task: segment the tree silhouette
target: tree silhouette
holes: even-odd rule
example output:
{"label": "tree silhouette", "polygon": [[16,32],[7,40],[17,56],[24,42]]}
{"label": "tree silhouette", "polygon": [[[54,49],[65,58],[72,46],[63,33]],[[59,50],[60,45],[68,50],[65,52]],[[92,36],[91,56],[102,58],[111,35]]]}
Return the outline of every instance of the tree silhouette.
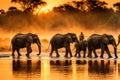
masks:
{"label": "tree silhouette", "polygon": [[75,5],[76,8],[82,11],[86,11],[85,10],[86,5],[85,7],[86,2],[83,0],[81,1],[72,1],[73,5]]}
{"label": "tree silhouette", "polygon": [[12,0],[10,1],[16,3],[20,4],[24,11],[25,10],[28,9],[26,10],[30,9],[32,10],[29,10],[33,12],[34,8],[37,8],[39,6],[43,6],[47,4],[47,3],[41,0]]}
{"label": "tree silhouette", "polygon": [[9,6],[7,13],[6,11],[7,15],[12,16],[16,16],[17,14],[17,16],[23,13],[22,12],[22,11],[13,6],[11,6],[10,8]]}
{"label": "tree silhouette", "polygon": [[19,10],[17,8],[12,6],[13,7],[9,7],[8,10],[9,11],[14,11]]}
{"label": "tree silhouette", "polygon": [[0,11],[0,15],[6,14],[5,13],[5,12],[2,8]]}
{"label": "tree silhouette", "polygon": [[[71,14],[69,13],[79,13],[81,8],[82,9],[84,9],[79,7],[83,7],[79,5],[81,4],[77,5],[79,4],[75,1],[72,2],[68,3],[66,3],[57,7],[55,7],[54,6],[53,11],[58,12],[64,13],[63,12]],[[82,10],[81,9],[81,11],[82,11]]]}
{"label": "tree silhouette", "polygon": [[116,11],[119,12],[120,12],[120,2],[116,2],[118,3],[113,4],[113,7],[116,7]]}
{"label": "tree silhouette", "polygon": [[108,5],[105,1],[95,0],[88,0],[86,1],[87,5],[88,11],[96,11],[103,10],[107,8],[106,5]]}

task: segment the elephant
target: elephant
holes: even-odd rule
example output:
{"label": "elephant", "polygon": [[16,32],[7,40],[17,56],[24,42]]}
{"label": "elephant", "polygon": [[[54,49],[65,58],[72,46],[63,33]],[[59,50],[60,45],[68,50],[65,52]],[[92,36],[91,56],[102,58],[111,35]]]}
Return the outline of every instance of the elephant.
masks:
{"label": "elephant", "polygon": [[80,52],[83,51],[84,53],[83,57],[85,58],[87,45],[87,41],[85,40],[81,41],[78,42],[80,43],[75,43],[76,52],[74,56],[75,57],[77,57],[77,54],[80,55],[78,57],[81,57]]}
{"label": "elephant", "polygon": [[68,52],[70,55],[70,57],[72,57],[72,53],[70,47],[70,43],[77,42],[78,42],[78,41],[77,37],[75,33],[67,33],[65,34],[56,34],[52,37],[50,41],[51,47],[50,57],[51,57],[54,50],[56,53],[56,57],[59,57],[60,56],[58,52],[58,48],[59,49],[64,47],[66,51],[65,56],[66,57],[68,57]]}
{"label": "elephant", "polygon": [[119,45],[120,41],[120,33],[118,36],[118,42],[117,47]]}
{"label": "elephant", "polygon": [[114,49],[114,53],[116,58],[118,58],[117,53],[117,47],[116,42],[113,36],[114,35],[104,34],[101,35],[97,34],[92,34],[87,40],[88,53],[88,57],[90,57],[91,59],[92,55],[92,51],[93,51],[96,58],[98,57],[96,53],[96,49],[101,49],[101,53],[100,57],[103,58],[104,51],[106,51],[107,55],[108,53],[109,58],[113,58],[112,57],[109,50],[108,45],[112,45]]}
{"label": "elephant", "polygon": [[19,57],[20,55],[21,57],[20,50],[19,52],[20,48],[26,48],[27,50],[27,54],[25,55],[29,57],[29,55],[32,51],[31,46],[32,43],[36,43],[38,47],[39,51],[40,52],[36,55],[40,55],[41,53],[41,43],[39,38],[37,34],[28,33],[26,34],[19,33],[17,34],[13,37],[11,41],[12,47],[12,56],[16,56],[14,55],[15,49],[17,52]]}

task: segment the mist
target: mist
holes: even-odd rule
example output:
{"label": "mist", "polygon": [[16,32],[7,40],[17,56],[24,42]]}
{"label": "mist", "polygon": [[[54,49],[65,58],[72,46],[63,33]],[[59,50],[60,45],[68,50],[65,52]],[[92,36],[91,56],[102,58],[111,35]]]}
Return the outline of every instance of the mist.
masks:
{"label": "mist", "polygon": [[[64,4],[66,5],[62,5],[62,9],[61,10],[61,5],[57,7],[53,8],[53,10],[47,13],[42,13],[31,15],[32,14],[27,14],[27,15],[23,12],[19,10],[13,11],[9,11],[4,14],[1,14],[0,17],[0,50],[9,50],[9,49],[11,45],[11,40],[14,35],[18,33],[23,33],[23,34],[31,32],[32,33],[38,34],[39,37],[45,49],[48,47],[50,39],[52,38],[52,36],[58,33],[64,34],[69,32],[76,33],[76,34],[78,37],[80,33],[83,32],[85,36],[85,39],[87,39],[90,35],[95,34],[102,34],[106,33],[107,34],[112,34],[115,38],[117,43],[117,38],[119,34],[120,27],[120,14],[115,12],[113,9],[109,8],[99,8],[94,10],[88,11],[90,12],[86,11],[79,10],[79,9],[67,4],[68,5]],[[37,51],[36,47],[35,48]]]}
{"label": "mist", "polygon": [[36,15],[29,21],[23,16],[12,16],[2,19],[0,23],[1,23],[0,28],[1,37],[7,37],[12,38],[15,34],[20,33],[26,33],[30,32],[38,34],[41,37],[39,38],[45,39],[43,38],[50,39],[54,34],[58,33],[62,33],[73,32],[79,35],[81,31],[82,32],[86,35],[84,36],[88,36],[94,33],[102,34],[106,33],[115,35],[115,36],[120,33],[119,32],[120,27],[118,25],[116,26],[110,24],[116,24],[107,22],[110,21],[112,19],[113,22],[114,20],[113,16],[110,16],[109,20],[103,21],[105,22],[100,22],[100,21],[104,20],[99,18],[101,17],[96,17],[96,15],[83,15],[83,16],[76,14],[63,14],[51,12],[48,12],[50,13]]}

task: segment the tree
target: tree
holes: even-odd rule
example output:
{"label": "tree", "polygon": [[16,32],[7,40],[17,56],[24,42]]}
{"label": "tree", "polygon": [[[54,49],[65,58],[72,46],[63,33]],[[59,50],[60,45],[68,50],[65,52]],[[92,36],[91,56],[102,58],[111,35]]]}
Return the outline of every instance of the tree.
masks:
{"label": "tree", "polygon": [[118,3],[113,4],[113,7],[116,7],[116,11],[119,12],[120,12],[120,2],[116,2]]}
{"label": "tree", "polygon": [[11,6],[10,8],[9,6],[7,13],[6,11],[7,15],[14,16],[20,14],[22,14],[22,11],[13,6]]}
{"label": "tree", "polygon": [[107,7],[105,6],[108,5],[105,1],[95,0],[87,0],[86,4],[87,2],[88,11],[91,11],[97,9],[103,10]]}
{"label": "tree", "polygon": [[54,7],[53,10],[55,12],[61,12],[74,13],[79,12],[79,9],[75,7],[69,3],[66,3],[57,7]]}
{"label": "tree", "polygon": [[85,11],[85,1],[83,0],[81,1],[72,1],[73,5],[75,5],[76,8],[82,11]]}
{"label": "tree", "polygon": [[18,8],[11,6],[13,7],[9,7],[8,10],[11,11],[16,11],[17,9]]}
{"label": "tree", "polygon": [[47,4],[47,3],[41,0],[12,0],[10,1],[16,3],[20,4],[23,10],[30,9],[31,9],[32,12],[35,11],[33,10],[39,6],[43,6]]}
{"label": "tree", "polygon": [[0,11],[0,15],[6,14],[5,13],[5,12],[2,8]]}

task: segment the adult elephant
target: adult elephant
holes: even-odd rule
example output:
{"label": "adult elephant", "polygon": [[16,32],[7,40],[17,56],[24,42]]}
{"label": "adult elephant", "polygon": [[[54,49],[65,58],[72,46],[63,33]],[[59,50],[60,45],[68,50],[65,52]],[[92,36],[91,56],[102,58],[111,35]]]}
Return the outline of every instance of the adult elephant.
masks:
{"label": "adult elephant", "polygon": [[54,35],[50,41],[51,46],[51,50],[50,55],[51,57],[54,50],[56,52],[56,56],[59,57],[60,56],[58,52],[59,47],[60,48],[63,48],[63,46],[66,50],[65,57],[68,57],[68,52],[70,55],[70,57],[72,57],[72,53],[70,47],[70,43],[77,42],[78,42],[78,40],[75,33],[69,33],[65,34],[58,34]]}
{"label": "adult elephant", "polygon": [[103,57],[104,52],[105,50],[108,55],[110,59],[112,57],[109,50],[108,45],[111,44],[113,46],[114,50],[115,57],[118,58],[117,53],[116,49],[117,51],[117,47],[114,37],[112,35],[104,34],[100,35],[98,34],[94,34],[92,35],[87,39],[88,53],[88,57],[92,57],[92,50],[94,53],[95,57],[98,57],[96,53],[96,49],[101,49],[101,56],[99,57],[103,58]]}
{"label": "adult elephant", "polygon": [[118,36],[118,42],[117,47],[119,45],[120,41],[120,33]]}
{"label": "adult elephant", "polygon": [[80,56],[81,58],[80,52],[83,51],[84,53],[83,57],[85,58],[87,45],[87,41],[85,40],[81,41],[78,42],[80,43],[75,43],[76,52],[74,56],[77,57],[77,53],[79,58]]}
{"label": "adult elephant", "polygon": [[38,45],[39,53],[36,55],[40,55],[41,51],[41,45],[38,35],[30,33],[25,34],[19,33],[17,34],[13,37],[11,41],[12,45],[12,56],[14,56],[15,49],[17,52],[19,57],[20,55],[21,57],[20,50],[19,52],[20,48],[26,48],[27,49],[27,53],[26,56],[30,56],[28,55],[32,52],[31,45],[32,43],[36,43]]}

